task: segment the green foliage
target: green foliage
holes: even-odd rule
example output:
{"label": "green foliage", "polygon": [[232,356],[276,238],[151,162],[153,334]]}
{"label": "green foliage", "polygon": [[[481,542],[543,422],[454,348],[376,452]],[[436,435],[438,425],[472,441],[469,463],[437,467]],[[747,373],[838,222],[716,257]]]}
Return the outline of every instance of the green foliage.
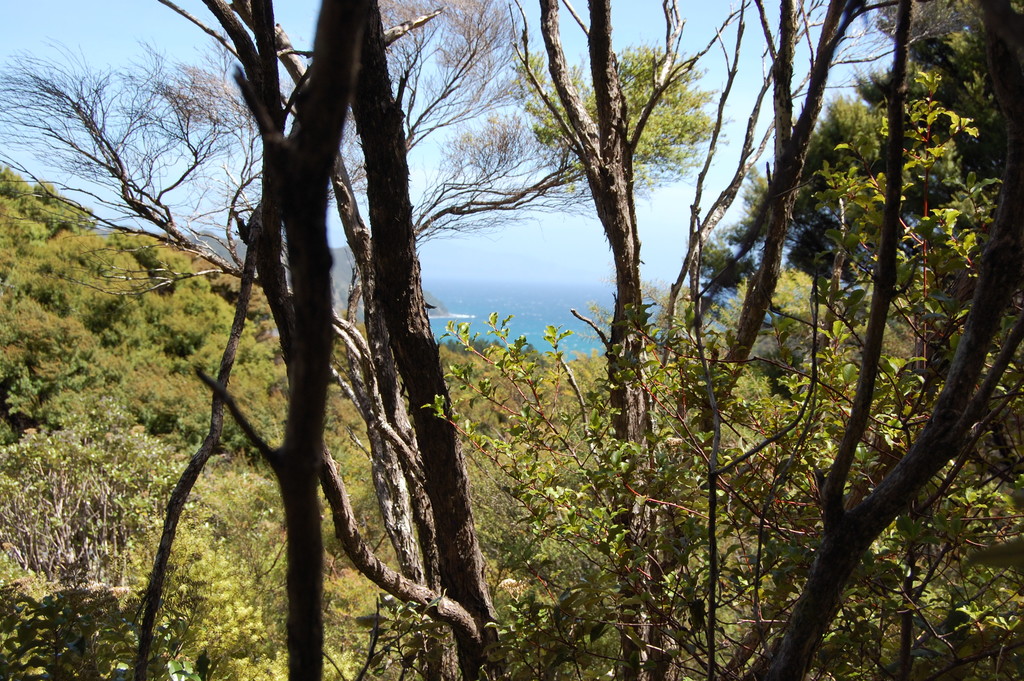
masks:
{"label": "green foliage", "polygon": [[[274,566],[278,552],[272,541],[265,541],[262,555],[256,557],[237,554],[233,545],[216,525],[188,520],[180,530],[175,547],[158,630],[174,633],[174,644],[165,654],[156,656],[162,666],[183,676],[170,678],[191,680],[190,673],[203,678],[201,668],[204,657],[209,679],[247,680],[284,676],[286,664],[283,647],[272,638],[276,629],[269,624],[275,620],[274,601],[260,590],[268,587],[270,574],[266,567]],[[180,664],[176,671],[170,668],[175,661]],[[252,529],[261,530],[258,520]]]}
{"label": "green foliage", "polygon": [[[790,613],[822,532],[818,485],[842,440],[859,373],[886,179],[863,160],[875,136],[845,142],[820,176],[819,210],[845,214],[844,228],[826,233],[847,267],[817,279],[797,270],[785,273],[755,350],[755,363],[737,366],[722,362],[733,342],[730,319],[739,300],[725,301],[699,343],[692,333],[692,310],[684,309],[670,332],[650,326],[639,312],[631,322],[647,343],[647,354],[614,380],[636,381],[650,398],[651,431],[645,443],[620,442],[613,437],[610,380],[596,372],[582,381],[576,373],[587,363],[566,363],[557,347],[558,329],[548,334],[552,350],[541,353],[509,335],[506,321],[492,315],[487,346],[463,325],[449,327],[466,351],[451,368],[459,427],[467,436],[481,468],[485,548],[497,572],[500,638],[491,655],[504,662],[509,679],[597,678],[651,665],[667,665],[681,678],[702,676],[710,658],[705,639],[711,581],[716,589],[718,637],[759,646],[758,631]],[[1019,518],[1006,510],[1006,493],[1024,486],[1024,462],[1011,444],[1021,435],[1016,416],[991,422],[866,553],[817,661],[822,673],[845,679],[873,679],[899,669],[901,637],[909,631],[914,678],[931,678],[953,667],[964,680],[1022,672],[1020,660],[1009,661],[1000,651],[1020,640],[1023,575],[1002,570],[1019,541]],[[989,184],[969,175],[945,203],[908,205],[894,302],[867,431],[857,449],[846,503],[857,504],[892,469],[921,431],[959,338],[992,204],[984,197]],[[928,97],[910,106],[905,191],[919,186],[955,153],[951,139],[972,135],[971,124]],[[990,568],[962,569],[973,547],[991,543],[993,536],[1002,539]],[[717,476],[716,568],[708,544],[710,462]],[[1019,413],[1017,392],[1007,390],[1004,414]],[[662,661],[640,651],[670,650]],[[716,395],[717,413],[708,407],[708,388]],[[1005,385],[1016,385],[1020,368],[1015,366]],[[920,77],[932,92],[938,80]]]}
{"label": "green foliage", "polygon": [[[936,73],[940,79],[931,96],[945,107],[973,120],[980,131],[977,137],[960,139],[957,143],[961,174],[975,173],[978,177],[998,177],[1002,171],[1006,150],[1006,131],[1005,122],[995,99],[986,59],[983,28],[975,5],[958,0],[946,4],[957,12],[954,30],[915,41],[911,45],[911,98],[924,99],[929,93],[929,87],[915,81],[920,72]],[[880,110],[887,98],[890,75],[876,70],[860,82],[858,89],[861,99],[874,110]]]}
{"label": "green foliage", "polygon": [[[5,609],[15,613],[0,626],[0,651],[7,666],[0,678],[127,678],[135,653],[138,600],[131,592],[145,583],[169,490],[209,425],[209,391],[194,377],[195,368],[216,374],[238,290],[236,278],[191,275],[201,264],[140,237],[96,234],[85,219],[42,188],[33,188],[6,169],[0,173],[0,426],[0,581]],[[228,460],[214,458],[193,492],[178,538],[159,618],[151,677],[167,679],[249,679],[284,676],[284,663],[284,537],[276,483],[244,456]],[[271,442],[281,438],[286,379],[268,306],[256,290],[229,386],[257,429]],[[349,678],[357,672],[366,635],[353,624],[353,615],[371,605],[376,595],[342,559],[330,558],[335,568],[326,584],[327,653]],[[333,401],[327,436],[343,469],[363,469],[363,458],[351,456],[348,431],[353,408]],[[221,444],[228,452],[246,452],[250,445],[229,418]],[[370,483],[351,485],[359,515],[373,517]]]}
{"label": "green foliage", "polygon": [[[213,463],[209,474],[199,481],[187,515],[179,529],[156,630],[150,674],[161,679],[253,679],[284,675],[283,623],[274,615],[285,608],[284,588],[283,532],[275,484],[241,461]],[[62,586],[11,565],[0,572],[0,608],[12,614],[0,623],[0,661],[11,675],[0,678],[43,678],[108,679],[129,678],[137,643],[138,595],[150,568],[150,548],[158,539],[159,515],[166,494],[168,463],[144,458],[152,453],[154,439],[137,430],[96,437],[107,452],[106,466],[117,472],[85,468],[81,452],[69,451],[77,460],[60,462],[67,478],[92,472],[98,479],[87,484],[105,489],[106,480],[115,475],[125,477],[114,508],[108,510],[105,529],[117,522],[119,533],[132,532],[128,540],[116,547],[105,545],[122,572],[117,576],[130,586],[113,588],[95,580],[102,575],[91,569],[88,586]],[[85,548],[95,545],[96,520],[69,518],[67,532]],[[46,523],[34,541],[67,544],[63,528]],[[76,490],[65,484],[65,507],[82,509]],[[37,500],[39,514],[53,508],[44,489]],[[5,533],[13,526],[6,516],[0,524]],[[26,494],[23,506],[30,506],[35,488]],[[7,553],[17,549],[4,537]],[[22,481],[31,483],[31,475],[23,473]],[[26,524],[35,522],[29,509]]]}
{"label": "green foliage", "polygon": [[0,222],[7,226],[0,235],[0,243],[5,249],[20,241],[39,241],[51,238],[62,231],[77,232],[88,226],[91,222],[86,215],[69,207],[57,198],[52,186],[32,186],[10,168],[0,167]]}
{"label": "green foliage", "polygon": [[[649,324],[650,309],[633,310],[628,322],[647,347],[612,378],[598,357],[569,361],[559,346],[568,333],[549,326],[542,351],[509,334],[508,320],[491,315],[487,337],[470,335],[468,325],[450,326],[454,419],[476,464],[475,503],[498,611],[498,642],[489,652],[511,679],[619,678],[648,666],[668,668],[667,678],[700,678],[725,655],[707,644],[709,617],[716,610],[716,638],[760,656],[777,624],[788,620],[822,534],[819,486],[843,436],[859,375],[886,181],[880,161],[885,132],[878,100],[834,102],[808,156],[814,182],[798,203],[796,239],[750,364],[728,363],[737,299],[722,302],[696,337],[693,309],[684,305],[675,324]],[[0,435],[0,526],[4,552],[0,577],[0,678],[125,679],[135,644],[137,601],[127,589],[67,587],[52,580],[142,584],[161,506],[181,461],[174,446],[194,445],[205,431],[208,398],[191,376],[195,366],[214,372],[231,312],[233,282],[189,276],[197,263],[143,239],[95,235],[84,217],[3,169],[0,178]],[[1020,514],[1007,503],[1024,489],[1020,386],[1024,367],[1012,364],[990,419],[977,425],[970,441],[864,554],[817,660],[821,678],[866,679],[897,676],[906,655],[914,662],[909,679],[1019,677],[1024,659],[1005,654],[1021,643],[1024,578],[1020,571]],[[903,240],[898,257],[898,279],[869,420],[846,491],[851,506],[870,494],[915,441],[931,412],[960,335],[992,206],[991,154],[975,156],[988,122],[950,105],[949,78],[921,72],[908,114]],[[215,462],[197,487],[176,545],[152,662],[153,676],[179,681],[283,677],[283,532],[275,485],[242,457]],[[345,678],[358,674],[370,623],[371,671],[382,678],[408,678],[444,644],[446,632],[420,608],[384,598],[371,616],[375,596],[343,558],[328,555],[326,656]],[[636,181],[645,187],[682,176],[706,130],[705,95],[694,90],[688,72],[666,92],[636,150]],[[277,436],[284,389],[265,306],[256,301],[232,384],[261,433]],[[643,443],[616,440],[610,394],[627,380],[649,397],[650,430]],[[623,53],[620,67],[633,127],[659,54],[643,48]],[[532,99],[536,135],[551,149],[565,150],[555,119]],[[368,483],[352,492],[368,538],[377,538]],[[342,443],[351,414],[333,404],[327,441]],[[936,47],[933,57],[970,54],[965,36]],[[340,468],[351,476],[366,465],[342,445]],[[710,250],[722,262],[748,225]],[[967,96],[981,99],[985,84],[965,78]],[[752,210],[765,184],[759,180],[745,198]],[[230,431],[228,450],[245,449],[238,431]],[[143,296],[137,287],[161,284]]]}
{"label": "green foliage", "polygon": [[[174,681],[206,681],[212,679],[252,680],[285,675],[284,658],[268,638],[267,616],[261,596],[235,556],[225,551],[225,545],[200,524],[188,523],[183,527],[157,625],[149,672],[152,678]],[[37,597],[27,594],[21,581],[0,587],[0,603],[8,614],[0,621],[0,679],[72,679],[86,681],[131,679],[138,637],[136,622],[140,605],[128,588],[112,589],[101,584],[69,589],[50,585],[45,596]]]}
{"label": "green foliage", "polygon": [[[642,189],[682,179],[699,160],[700,146],[710,135],[711,121],[704,108],[711,99],[711,93],[696,89],[696,81],[700,73],[685,68],[666,88],[647,122],[634,152],[634,171],[636,184]],[[629,132],[635,131],[643,105],[653,96],[654,68],[663,55],[648,45],[624,49],[619,56],[619,71],[629,116]]]}
{"label": "green foliage", "polygon": [[[916,179],[905,186],[904,208],[907,219],[928,214],[939,206],[957,207],[959,224],[980,228],[991,211],[997,189],[993,185],[1002,172],[1006,150],[1005,122],[995,101],[986,63],[983,35],[976,13],[961,3],[951,3],[957,30],[915,41],[911,44],[909,132],[912,142],[908,169]],[[809,273],[821,273],[830,267],[835,250],[828,230],[842,230],[844,205],[823,205],[815,196],[826,188],[820,172],[848,171],[879,177],[884,174],[884,151],[887,95],[891,87],[888,70],[869,72],[858,84],[856,98],[840,97],[829,103],[810,141],[804,171],[807,183],[798,194],[793,212],[787,255],[790,265]],[[717,240],[705,269],[709,273],[718,272],[731,253],[727,249],[745,234],[764,193],[763,180],[755,175],[748,182],[745,217]],[[742,264],[741,276],[752,270],[760,249],[755,246]],[[739,278],[724,283],[728,290],[734,290]]]}
{"label": "green foliage", "polygon": [[[0,678],[30,681],[47,679],[89,681],[117,681],[130,679],[132,654],[130,612],[123,593],[99,587],[58,591],[38,599],[5,587],[0,598],[6,613],[0,624]],[[161,669],[154,664],[149,671],[157,678]],[[164,643],[166,639],[162,638],[157,643]]]}
{"label": "green foliage", "polygon": [[[999,567],[1005,567],[1024,568],[1024,539],[1021,538],[995,544],[979,551],[973,556],[973,560],[984,565]],[[1024,489],[1016,489],[1012,495],[1012,500],[1015,508],[1019,511],[1024,510]]]}
{"label": "green foliage", "polygon": [[[149,239],[119,235],[103,237],[89,230],[88,223],[47,192],[32,192],[9,171],[3,170],[3,186],[9,188],[0,197],[0,383],[0,442],[13,442],[26,427],[58,429],[87,416],[93,405],[111,396],[152,434],[167,436],[176,443],[195,448],[207,430],[209,394],[194,375],[195,368],[215,375],[232,316],[231,283],[192,276],[194,265],[189,257],[159,248]],[[258,423],[272,433],[283,403],[284,369],[273,361],[277,351],[266,322],[267,313],[257,300],[250,317],[255,329],[243,336],[232,386]],[[235,451],[246,446],[240,431],[230,424],[225,435],[225,446]]]}
{"label": "green foliage", "polygon": [[[652,434],[644,445],[618,441],[612,436],[606,378],[579,380],[580,363],[565,364],[557,349],[539,353],[510,336],[502,321],[493,315],[489,335],[498,342],[478,352],[466,326],[450,328],[468,352],[452,369],[460,429],[467,433],[481,470],[485,549],[496,572],[499,642],[491,654],[504,663],[509,679],[598,678],[643,664],[634,651],[652,643],[672,651],[671,664],[680,674],[698,677],[707,660],[704,645],[710,564],[707,544],[708,464],[714,445],[704,389],[705,375],[693,337],[680,330],[667,337],[654,328],[641,328],[651,345],[637,378],[652,397]],[[739,372],[724,363],[711,363],[712,379],[724,428],[719,448],[718,615],[723,637],[749,637],[753,620],[780,620],[792,607],[821,531],[816,471],[828,469],[845,426],[845,412],[855,389],[863,321],[871,296],[862,295],[867,276],[830,298],[826,281],[819,285],[819,299],[809,298],[809,276],[791,274],[792,300],[782,301],[759,345],[766,369]],[[1009,663],[997,651],[1020,635],[1021,575],[961,570],[970,548],[995,532],[1012,537],[1017,531],[1005,512],[1005,488],[1022,483],[1019,458],[1002,474],[993,474],[993,444],[985,441],[930,486],[911,510],[877,540],[856,574],[849,599],[826,642],[819,663],[838,679],[877,678],[878,667],[896,664],[904,609],[913,608],[915,677],[924,678],[972,654],[978,657],[961,678],[983,678]],[[920,429],[934,394],[923,390],[926,376],[912,346],[896,345],[885,353],[869,431],[858,451],[850,498],[859,500],[894,465]],[[837,320],[813,337],[805,323],[812,305],[836,309]],[[725,326],[707,331],[707,356],[723,354],[731,340]],[[911,310],[917,292],[900,303]],[[955,330],[942,331],[954,343]]]}
{"label": "green foliage", "polygon": [[[633,166],[634,180],[637,190],[642,191],[685,177],[697,161],[700,145],[710,136],[711,120],[703,109],[710,100],[711,94],[696,88],[697,73],[679,65],[674,77],[660,95],[645,124],[644,131],[634,149]],[[618,55],[619,74],[627,105],[628,121],[627,134],[632,135],[639,123],[644,104],[652,97],[656,65],[662,56],[656,49],[646,46],[626,48]],[[534,133],[543,146],[564,151],[568,145],[560,125],[532,86],[521,75],[520,86],[525,100],[524,105],[533,122]],[[592,89],[584,77],[581,69],[573,69],[573,80],[591,115],[596,115],[596,105]],[[530,67],[547,93],[549,102],[557,102],[557,98],[550,95],[554,88],[546,76],[545,65],[539,57],[531,59]],[[558,107],[559,115],[564,118],[564,112]]]}
{"label": "green foliage", "polygon": [[[919,71],[912,78],[912,96],[907,111],[905,178],[903,208],[906,220],[926,219],[939,207],[957,208],[960,227],[981,228],[990,215],[995,195],[993,188],[999,169],[965,161],[962,150],[975,142],[980,134],[973,118],[949,106],[948,88],[943,85],[945,78],[939,71]],[[834,253],[827,232],[833,229],[843,230],[843,223],[858,220],[864,211],[849,212],[847,197],[832,195],[832,203],[822,203],[817,195],[827,188],[830,173],[841,171],[853,176],[867,176],[884,183],[883,145],[887,135],[884,100],[878,99],[868,103],[839,100],[831,105],[808,153],[807,170],[812,174],[810,189],[802,193],[794,210],[795,227],[791,243],[790,261],[807,272],[822,270],[814,262],[830,261],[822,255]]]}

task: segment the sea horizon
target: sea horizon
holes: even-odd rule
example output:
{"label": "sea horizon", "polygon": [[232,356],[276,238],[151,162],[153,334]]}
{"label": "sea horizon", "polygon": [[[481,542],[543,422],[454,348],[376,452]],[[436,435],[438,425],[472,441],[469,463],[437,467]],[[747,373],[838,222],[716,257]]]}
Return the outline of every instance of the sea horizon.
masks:
{"label": "sea horizon", "polygon": [[496,339],[488,323],[489,316],[495,312],[499,321],[509,316],[508,328],[510,341],[522,336],[538,351],[550,351],[552,346],[543,339],[547,325],[573,332],[559,343],[559,349],[569,353],[589,354],[603,351],[600,340],[592,328],[572,315],[572,309],[597,322],[611,309],[613,302],[613,288],[611,284],[583,282],[518,282],[432,278],[424,280],[424,290],[430,293],[439,304],[437,309],[430,310],[430,319],[435,338],[444,342],[449,322],[469,323],[471,334],[478,334],[481,340]]}

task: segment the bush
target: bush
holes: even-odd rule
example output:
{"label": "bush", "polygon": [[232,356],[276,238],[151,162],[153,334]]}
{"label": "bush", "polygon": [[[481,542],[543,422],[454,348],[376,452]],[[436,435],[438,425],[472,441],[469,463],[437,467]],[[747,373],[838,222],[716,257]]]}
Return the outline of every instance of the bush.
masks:
{"label": "bush", "polygon": [[74,585],[92,581],[120,584],[125,578],[125,562],[135,541],[156,524],[175,475],[173,452],[158,440],[131,426],[121,411],[110,404],[102,405],[74,427],[50,432],[28,432],[16,444],[0,447],[0,542],[8,556],[23,569],[39,573],[50,580]]}

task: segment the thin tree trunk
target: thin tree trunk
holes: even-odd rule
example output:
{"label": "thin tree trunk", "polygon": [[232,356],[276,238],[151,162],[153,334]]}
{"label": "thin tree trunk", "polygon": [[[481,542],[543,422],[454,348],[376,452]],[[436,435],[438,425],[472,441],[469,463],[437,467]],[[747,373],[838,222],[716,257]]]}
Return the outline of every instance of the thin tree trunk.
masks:
{"label": "thin tree trunk", "polygon": [[265,157],[264,190],[267,204],[278,203],[288,239],[288,257],[293,291],[294,329],[288,365],[291,394],[282,449],[267,452],[281,490],[287,537],[287,559],[289,680],[294,681],[320,681],[323,662],[323,624],[322,619],[323,549],[320,520],[319,475],[323,457],[323,426],[331,364],[333,305],[331,282],[331,257],[327,239],[328,186],[349,102],[354,91],[365,11],[364,0],[327,0],[321,9],[314,46],[314,61],[302,93],[304,106],[296,112],[296,130],[290,138],[283,138],[284,113],[278,97],[276,41],[271,3],[267,0],[250,4],[261,65],[260,82],[243,91],[262,129]]}
{"label": "thin tree trunk", "polygon": [[[343,161],[339,155],[332,182],[347,239],[354,256],[363,290],[365,333],[369,352],[365,360],[364,400],[369,408],[366,420],[371,449],[374,482],[385,528],[397,554],[404,576],[439,593],[442,591],[436,529],[430,500],[425,491],[422,461],[401,388],[386,322],[377,300],[371,234],[359,215]],[[458,662],[448,642],[430,638],[421,658],[424,676],[431,681],[455,679],[458,675]]]}
{"label": "thin tree trunk", "polygon": [[[156,620],[162,595],[172,548],[181,515],[192,489],[206,464],[218,446],[223,430],[224,403],[219,395],[214,395],[211,407],[210,427],[203,443],[193,456],[176,484],[167,503],[162,534],[142,602],[142,620],[139,627],[139,638],[134,669],[134,681],[143,681],[147,678]],[[227,343],[223,352],[217,379],[220,385],[227,387],[244,326],[252,289],[258,243],[254,241],[249,246],[243,266],[235,312]]]}
{"label": "thin tree trunk", "polygon": [[781,5],[779,46],[773,63],[776,147],[775,170],[753,225],[744,239],[745,244],[736,260],[742,257],[761,233],[765,238],[760,266],[749,282],[736,330],[736,340],[729,352],[728,360],[741,361],[748,357],[763,323],[780,275],[783,250],[811,136],[823,103],[826,86],[834,55],[853,17],[844,12],[850,4],[845,0],[830,0],[822,26],[803,109],[794,125],[792,121],[792,72],[796,38],[796,9],[792,0],[785,0]]}
{"label": "thin tree trunk", "polygon": [[[642,332],[643,298],[640,271],[640,243],[633,193],[633,157],[626,103],[611,42],[612,34],[610,0],[595,0],[590,3],[590,24],[587,36],[597,118],[590,116],[572,81],[561,43],[557,0],[540,0],[541,26],[551,78],[563,108],[573,146],[584,169],[595,208],[613,255],[616,279],[615,303],[607,351],[613,431],[618,440],[643,444],[650,429],[647,397],[639,379],[645,349]],[[651,622],[651,613],[642,613],[622,623],[620,638],[626,679],[664,679],[670,662],[664,652],[660,628]],[[649,504],[637,503],[619,519],[628,530],[628,542],[637,547],[647,547],[656,520]],[[644,549],[652,557],[650,574],[658,574],[661,568],[655,551]],[[638,629],[643,645],[637,645],[631,635]],[[649,468],[637,474],[654,474]],[[642,129],[632,133],[638,140]]]}
{"label": "thin tree trunk", "polygon": [[640,243],[633,194],[633,151],[629,144],[627,108],[619,77],[617,61],[611,45],[612,30],[610,0],[593,0],[590,4],[591,23],[588,44],[597,111],[600,163],[587,165],[587,177],[600,221],[613,254],[616,277],[616,295],[610,342],[621,349],[612,351],[608,374],[612,382],[611,403],[617,412],[614,423],[617,438],[633,442],[642,442],[648,429],[647,400],[637,380],[631,380],[631,375],[637,372],[643,352],[643,341],[631,320],[640,313],[643,299],[640,271]]}

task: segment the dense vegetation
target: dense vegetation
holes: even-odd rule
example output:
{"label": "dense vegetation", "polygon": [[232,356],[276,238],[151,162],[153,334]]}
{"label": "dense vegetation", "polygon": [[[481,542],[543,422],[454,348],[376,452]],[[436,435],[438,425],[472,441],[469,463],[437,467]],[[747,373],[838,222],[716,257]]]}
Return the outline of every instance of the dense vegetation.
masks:
{"label": "dense vegetation", "polygon": [[[127,675],[134,653],[138,600],[169,492],[189,456],[205,435],[210,400],[194,372],[213,372],[227,333],[238,282],[226,276],[193,276],[204,265],[142,237],[99,234],[87,217],[54,200],[47,189],[27,183],[8,169],[0,169],[0,280],[2,284],[0,378],[3,413],[0,450],[0,532],[3,543],[0,596],[4,616],[0,638],[0,678],[111,679]],[[276,639],[280,624],[273,616],[282,606],[281,520],[273,482],[233,423],[224,436],[214,470],[195,492],[186,529],[179,540],[153,668],[155,675],[206,663],[217,678],[247,679],[279,674],[284,667]],[[278,433],[286,384],[280,352],[264,303],[255,302],[231,384],[243,393],[245,410],[264,433]],[[365,642],[357,617],[373,612],[375,597],[344,564],[333,564],[327,602],[332,616],[332,656],[348,669],[360,661],[355,653]],[[347,445],[352,415],[340,401],[333,412],[336,452],[351,452],[341,465],[359,468],[364,455]],[[357,486],[352,490],[362,514],[372,513],[371,490]]]}
{"label": "dense vegetation", "polygon": [[[590,3],[590,75],[567,67],[559,40],[557,0],[540,0],[544,54],[531,52],[525,31],[516,51],[503,8],[469,1],[436,20],[425,14],[385,32],[377,2],[327,3],[311,65],[300,59],[273,20],[272,2],[207,3],[244,70],[245,105],[197,70],[130,94],[163,114],[149,117],[103,88],[142,82],[129,71],[96,79],[103,87],[74,91],[89,78],[37,63],[3,81],[26,105],[13,120],[108,183],[129,223],[90,212],[53,188],[0,168],[0,678],[35,679],[470,679],[769,680],[815,678],[912,680],[1017,678],[1024,674],[1021,496],[1024,489],[1021,290],[1024,267],[1024,50],[962,3],[946,3],[952,30],[912,42],[911,1],[877,20],[892,33],[893,63],[825,107],[827,72],[863,3],[825,2],[800,38],[795,4],[783,1],[771,68],[751,117],[772,90],[776,155],[764,178],[752,172],[756,138],[751,124],[733,181],[706,215],[695,200],[681,278],[668,290],[645,298],[633,193],[699,168],[698,196],[721,131],[680,48],[681,20],[666,10],[666,48],[612,52],[608,4]],[[439,347],[430,333],[415,247],[417,238],[486,212],[570,205],[592,200],[615,259],[617,304],[598,325],[606,355],[570,358],[558,346],[567,333],[550,326],[543,348],[511,336],[498,310],[484,333],[456,324]],[[405,182],[415,142],[451,124],[458,154],[419,214]],[[234,160],[248,173],[227,205],[181,217],[167,196]],[[330,183],[356,269],[345,312],[335,312],[324,221]],[[349,101],[363,149],[355,184],[336,150]],[[181,224],[216,213],[227,226],[219,251],[189,238]],[[814,34],[813,65],[794,113],[794,50]],[[714,228],[746,177],[748,214],[715,238]],[[490,115],[526,88],[527,125]],[[282,102],[278,59],[301,92]],[[163,192],[166,168],[187,170]],[[396,6],[384,4],[385,20],[406,18]],[[217,107],[192,106],[220,91]],[[354,192],[366,187],[364,221]]]}

